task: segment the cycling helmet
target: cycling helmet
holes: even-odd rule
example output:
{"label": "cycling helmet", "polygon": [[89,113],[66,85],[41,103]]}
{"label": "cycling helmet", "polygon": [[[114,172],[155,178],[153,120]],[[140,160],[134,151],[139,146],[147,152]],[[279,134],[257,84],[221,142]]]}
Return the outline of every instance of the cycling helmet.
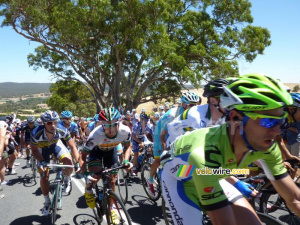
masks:
{"label": "cycling helmet", "polygon": [[298,93],[290,93],[291,96],[293,100],[293,106],[300,107],[300,94]]}
{"label": "cycling helmet", "polygon": [[164,106],[160,105],[159,108],[161,110],[165,109],[164,108]]}
{"label": "cycling helmet", "polygon": [[6,118],[6,122],[8,123],[13,121],[14,117],[13,115],[7,115]]}
{"label": "cycling helmet", "polygon": [[284,85],[279,81],[268,76],[260,74],[248,74],[241,77],[232,81],[227,87],[224,87],[224,94],[221,95],[221,106],[226,109],[230,110],[235,109],[243,111],[250,111],[269,110],[279,108],[288,105],[292,105],[293,101],[291,96],[286,90]]}
{"label": "cycling helmet", "polygon": [[192,92],[184,92],[181,97],[181,99],[182,103],[189,104],[197,104],[199,101],[199,96]]}
{"label": "cycling helmet", "polygon": [[145,113],[141,113],[143,114],[140,114],[140,118],[143,119],[148,119],[149,121],[150,117],[150,116]]}
{"label": "cycling helmet", "polygon": [[31,123],[35,122],[35,120],[36,120],[34,116],[28,116],[27,119],[28,122]]}
{"label": "cycling helmet", "polygon": [[61,113],[61,117],[64,118],[71,118],[73,115],[71,111],[64,111],[62,112]]}
{"label": "cycling helmet", "polygon": [[106,121],[119,120],[121,116],[120,112],[117,109],[113,108],[106,108],[102,110],[101,110],[99,114],[99,120],[102,121]]}
{"label": "cycling helmet", "polygon": [[40,124],[41,122],[42,124],[42,122],[41,118],[39,118],[35,121]]}
{"label": "cycling helmet", "polygon": [[212,97],[221,95],[223,92],[223,86],[227,86],[229,82],[226,79],[220,78],[209,82],[204,86],[204,90],[203,97]]}
{"label": "cycling helmet", "polygon": [[157,119],[161,118],[160,117],[160,116],[159,112],[155,112],[153,117]]}
{"label": "cycling helmet", "polygon": [[74,121],[78,121],[80,119],[76,116],[74,116]]}
{"label": "cycling helmet", "polygon": [[98,120],[99,122],[99,114],[95,114],[93,118],[93,120],[97,122]]}
{"label": "cycling helmet", "polygon": [[16,124],[21,124],[21,120],[20,119],[16,119]]}
{"label": "cycling helmet", "polygon": [[40,117],[43,122],[45,122],[59,120],[59,116],[57,112],[55,111],[48,110],[42,114],[41,117]]}

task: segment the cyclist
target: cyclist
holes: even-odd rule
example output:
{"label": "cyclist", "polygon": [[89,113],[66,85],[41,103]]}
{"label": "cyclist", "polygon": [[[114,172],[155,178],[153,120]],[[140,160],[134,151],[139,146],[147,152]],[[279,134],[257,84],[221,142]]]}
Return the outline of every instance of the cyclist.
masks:
{"label": "cyclist", "polygon": [[[45,200],[43,209],[42,210],[42,214],[46,216],[49,214],[50,203],[49,192],[50,189],[49,184],[49,169],[45,168],[45,164],[50,162],[50,155],[54,154],[64,165],[73,165],[71,156],[68,150],[61,140],[62,139],[66,142],[72,153],[74,157],[76,163],[78,163],[79,157],[78,151],[74,142],[69,132],[64,126],[58,125],[58,121],[59,117],[58,113],[54,111],[48,110],[41,115],[41,118],[44,124],[37,127],[32,131],[31,136],[31,143],[32,153],[39,163],[39,171],[41,175],[40,184],[43,196]],[[72,168],[65,168],[64,172],[66,174],[64,182],[64,191],[68,194],[70,191],[70,184],[71,180],[70,176],[72,172]]]}
{"label": "cyclist", "polygon": [[[131,134],[129,127],[123,125],[120,121],[121,116],[118,110],[114,108],[107,108],[100,111],[99,116],[99,120],[101,121],[101,125],[95,128],[90,134],[81,154],[81,160],[80,164],[82,173],[87,177],[86,168],[86,164],[88,164],[88,171],[94,173],[100,172],[103,167],[111,168],[113,165],[118,164],[118,157],[117,153],[116,148],[120,143],[125,142],[130,142]],[[92,191],[92,184],[86,183],[86,191],[84,195],[86,200],[87,205],[91,208],[95,208],[95,200]],[[120,219],[118,217],[115,205],[111,201],[111,213],[112,219],[114,224],[118,224]],[[111,174],[112,179],[110,184],[113,191],[115,191],[115,179],[117,175],[117,171],[113,171]],[[87,161],[87,157],[89,154],[89,161]],[[99,175],[96,179],[100,179]],[[103,158],[103,164],[101,163]]]}
{"label": "cyclist", "polygon": [[[288,175],[283,165],[280,150],[274,139],[280,131],[280,125],[288,114],[283,111],[285,106],[292,104],[292,99],[279,81],[264,75],[249,74],[241,77],[231,82],[228,87],[224,87],[224,93],[221,97],[221,106],[227,110],[229,122],[220,126],[200,129],[185,134],[170,145],[170,151],[162,154],[161,159],[163,166],[161,176],[163,195],[171,210],[173,220],[186,224],[198,224],[202,219],[201,208],[206,210],[214,225],[225,224],[261,224],[255,212],[248,202],[243,198],[232,199],[230,204],[218,181],[229,176],[223,173],[216,175],[197,175],[198,169],[182,177],[183,171],[177,175],[181,165],[193,165],[199,169],[223,168],[230,169],[242,168],[258,159],[269,179],[278,192],[285,200],[287,204],[296,214],[300,216],[300,191]],[[238,186],[239,182],[231,184]]]}
{"label": "cyclist", "polygon": [[207,97],[207,104],[203,105],[198,105],[195,107],[190,108],[180,115],[167,125],[168,129],[168,133],[167,146],[175,140],[179,136],[190,130],[203,128],[204,127],[208,127],[218,125],[225,123],[225,113],[224,109],[221,109],[219,105],[220,103],[220,96],[223,92],[223,86],[228,85],[228,80],[220,78],[215,80],[208,82],[204,87],[203,97]]}
{"label": "cyclist", "polygon": [[138,162],[139,150],[140,148],[144,148],[144,142],[148,142],[148,140],[146,136],[147,132],[151,134],[152,130],[147,125],[149,121],[150,117],[150,116],[145,113],[141,113],[143,114],[140,114],[140,121],[134,124],[132,130],[132,150],[134,154],[133,163],[132,173],[135,177],[136,176],[138,171],[137,171],[136,167]]}
{"label": "cyclist", "polygon": [[99,119],[99,114],[95,114],[93,118],[93,122],[92,122],[88,124],[86,132],[86,133],[88,137],[90,133],[97,127],[101,125],[101,123]]}
{"label": "cyclist", "polygon": [[35,124],[35,120],[36,120],[34,116],[28,116],[27,118],[27,122],[21,129],[21,141],[23,149],[26,148],[26,158],[27,162],[26,163],[26,167],[29,168],[30,166],[30,137],[31,133],[38,125]]}
{"label": "cyclist", "polygon": [[162,152],[165,148],[165,144],[168,132],[167,129],[167,124],[171,122],[174,118],[181,114],[187,109],[199,103],[199,96],[192,92],[186,92],[182,94],[181,99],[182,103],[180,107],[173,108],[171,109],[160,118],[156,125],[154,132],[154,159],[155,159],[152,165],[151,164],[151,169],[149,178],[147,181],[148,190],[150,195],[155,196],[154,188],[153,183],[153,178],[156,172],[156,171],[160,164],[160,156]]}
{"label": "cyclist", "polygon": [[[63,111],[61,114],[62,121],[61,119],[58,123],[58,124],[64,127],[69,131],[74,142],[75,142],[76,138],[79,138],[79,132],[78,127],[76,123],[71,121],[73,115],[71,111]],[[65,145],[67,146],[66,143]],[[63,142],[64,144],[64,141]]]}

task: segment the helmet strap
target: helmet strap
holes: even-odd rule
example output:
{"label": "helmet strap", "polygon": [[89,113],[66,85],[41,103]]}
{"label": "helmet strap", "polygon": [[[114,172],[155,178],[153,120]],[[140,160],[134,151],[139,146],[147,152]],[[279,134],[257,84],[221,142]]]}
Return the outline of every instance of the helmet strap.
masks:
{"label": "helmet strap", "polygon": [[245,131],[245,129],[244,129],[249,119],[249,117],[245,115],[244,116],[244,117],[242,121],[243,125],[243,129],[241,130],[241,134],[244,141],[249,151],[258,151],[254,149],[250,144],[247,138]]}
{"label": "helmet strap", "polygon": [[45,129],[47,133],[53,134],[55,134],[47,130],[46,126],[44,126],[44,130]]}

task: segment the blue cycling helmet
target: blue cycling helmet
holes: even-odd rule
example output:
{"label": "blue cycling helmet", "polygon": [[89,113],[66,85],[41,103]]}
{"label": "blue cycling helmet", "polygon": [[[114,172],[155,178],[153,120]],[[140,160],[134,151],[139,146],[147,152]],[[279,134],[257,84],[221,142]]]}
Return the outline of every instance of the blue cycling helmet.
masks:
{"label": "blue cycling helmet", "polygon": [[120,112],[117,109],[113,108],[106,108],[102,110],[101,110],[99,114],[99,120],[102,121],[106,121],[119,120],[121,116]]}
{"label": "blue cycling helmet", "polygon": [[99,114],[95,114],[95,117],[94,115],[93,120],[97,122],[98,120],[99,122]]}
{"label": "blue cycling helmet", "polygon": [[189,104],[198,104],[199,102],[199,96],[192,92],[186,92],[182,94],[181,99],[182,103]]}
{"label": "blue cycling helmet", "polygon": [[48,110],[42,114],[41,117],[40,117],[43,122],[45,122],[59,120],[59,114],[55,111]]}
{"label": "blue cycling helmet", "polygon": [[64,111],[62,112],[61,113],[61,117],[64,118],[71,118],[73,115],[71,111]]}
{"label": "blue cycling helmet", "polygon": [[291,96],[293,100],[293,106],[300,107],[300,94],[298,93],[290,93]]}

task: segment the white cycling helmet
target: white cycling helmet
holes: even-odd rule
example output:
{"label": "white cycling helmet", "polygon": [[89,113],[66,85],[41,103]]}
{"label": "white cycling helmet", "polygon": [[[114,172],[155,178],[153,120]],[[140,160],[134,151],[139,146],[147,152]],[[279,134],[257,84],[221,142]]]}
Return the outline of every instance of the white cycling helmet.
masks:
{"label": "white cycling helmet", "polygon": [[160,109],[164,109],[164,106],[160,105],[159,108]]}

